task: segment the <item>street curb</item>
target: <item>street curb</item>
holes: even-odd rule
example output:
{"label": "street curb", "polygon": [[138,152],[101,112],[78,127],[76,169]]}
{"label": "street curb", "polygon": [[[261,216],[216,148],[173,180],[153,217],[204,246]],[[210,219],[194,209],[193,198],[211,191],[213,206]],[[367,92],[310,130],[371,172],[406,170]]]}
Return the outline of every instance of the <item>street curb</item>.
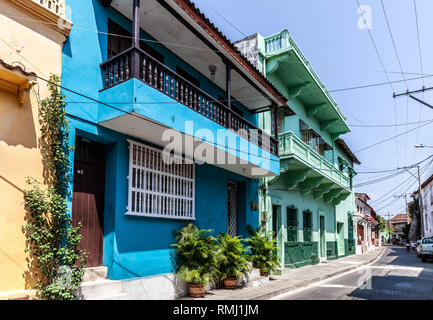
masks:
{"label": "street curb", "polygon": [[386,250],[386,247],[382,247],[377,255],[368,261],[366,261],[358,265],[353,266],[349,266],[341,270],[328,274],[325,276],[319,277],[312,280],[308,280],[298,284],[292,285],[274,290],[273,291],[251,297],[246,298],[246,300],[267,300],[273,297],[293,291],[301,289],[306,288],[313,284],[321,281],[328,280],[333,277],[355,270],[361,267],[372,263],[379,259],[383,254]]}

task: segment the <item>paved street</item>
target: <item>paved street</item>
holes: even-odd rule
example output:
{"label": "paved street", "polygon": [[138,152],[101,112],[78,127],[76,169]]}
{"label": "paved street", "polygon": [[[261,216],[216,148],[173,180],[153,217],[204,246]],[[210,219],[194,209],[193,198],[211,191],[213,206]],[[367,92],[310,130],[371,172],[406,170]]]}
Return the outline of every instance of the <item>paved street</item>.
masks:
{"label": "paved street", "polygon": [[274,300],[399,300],[403,299],[418,300],[433,299],[433,260],[423,263],[412,250],[409,254],[404,247],[394,246],[386,248],[386,252],[374,263],[361,267],[356,270],[333,278],[324,282],[314,284],[307,288],[275,297]]}

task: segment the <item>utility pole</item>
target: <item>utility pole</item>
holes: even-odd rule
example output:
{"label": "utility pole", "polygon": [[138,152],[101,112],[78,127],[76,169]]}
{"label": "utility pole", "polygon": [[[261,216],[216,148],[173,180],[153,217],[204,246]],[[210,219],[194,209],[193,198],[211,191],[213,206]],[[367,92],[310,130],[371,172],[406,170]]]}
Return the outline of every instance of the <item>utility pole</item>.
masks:
{"label": "utility pole", "polygon": [[424,232],[423,213],[423,208],[422,203],[423,205],[421,190],[421,182],[420,167],[421,166],[417,165],[417,177],[406,168],[402,168],[404,169],[417,179],[418,179],[419,191],[418,189],[419,203],[420,218],[421,232],[421,237],[424,237]]}
{"label": "utility pole", "polygon": [[420,215],[421,233],[421,238],[425,237],[424,236],[424,231],[423,214],[423,204],[421,190],[421,184],[420,169],[419,164],[417,167],[418,171],[418,175],[419,189],[418,193],[419,199],[419,207]]}
{"label": "utility pole", "polygon": [[408,89],[406,92],[400,93],[399,94],[393,93],[393,98],[404,96],[408,96],[412,99],[428,107],[433,109],[433,105],[426,102],[412,95],[414,93],[419,93],[424,92],[429,90],[433,90],[433,87],[429,87],[427,88],[423,86],[422,89],[410,91]]}
{"label": "utility pole", "polygon": [[388,240],[390,241],[391,236],[390,221],[391,214],[389,212],[389,210],[386,216],[388,221],[387,220],[388,230]]}

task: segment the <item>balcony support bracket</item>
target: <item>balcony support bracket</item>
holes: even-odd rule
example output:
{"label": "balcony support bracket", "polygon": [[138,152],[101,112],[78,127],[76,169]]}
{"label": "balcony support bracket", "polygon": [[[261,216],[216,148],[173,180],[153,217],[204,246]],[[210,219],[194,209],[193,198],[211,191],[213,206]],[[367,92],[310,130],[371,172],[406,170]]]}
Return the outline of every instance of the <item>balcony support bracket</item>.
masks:
{"label": "balcony support bracket", "polygon": [[303,190],[303,194],[306,195],[310,194],[314,189],[318,188],[324,179],[324,177],[312,177],[307,179],[303,182],[298,184],[299,187]]}
{"label": "balcony support bracket", "polygon": [[284,186],[287,190],[293,189],[300,183],[306,180],[309,172],[312,170],[308,169],[302,169],[304,170],[300,170],[288,171],[285,173],[283,178]]}
{"label": "balcony support bracket", "polygon": [[289,95],[290,99],[293,99],[299,96],[303,91],[303,90],[307,89],[311,86],[311,82],[309,80],[308,82],[302,83],[302,84],[291,87],[288,88]]}
{"label": "balcony support bracket", "polygon": [[335,140],[341,135],[348,132],[345,131],[343,132],[336,132],[331,134],[331,139],[334,141]]}
{"label": "balcony support bracket", "polygon": [[325,103],[321,103],[319,104],[308,106],[306,112],[307,116],[311,117],[315,116],[318,112],[326,108],[327,104]]}
{"label": "balcony support bracket", "polygon": [[335,205],[337,205],[348,198],[348,197],[351,193],[343,189],[343,190],[339,196],[333,199],[332,203]]}
{"label": "balcony support bracket", "polygon": [[320,123],[320,129],[323,130],[328,130],[330,127],[338,122],[338,119],[330,119],[332,120],[328,120],[321,122]]}
{"label": "balcony support bracket", "polygon": [[345,189],[332,189],[328,192],[323,195],[323,199],[325,203],[329,204],[330,203],[335,199],[339,197],[344,190]]}
{"label": "balcony support bracket", "polygon": [[318,200],[322,198],[329,190],[334,184],[332,183],[321,183],[317,189],[313,191],[313,196],[315,200]]}

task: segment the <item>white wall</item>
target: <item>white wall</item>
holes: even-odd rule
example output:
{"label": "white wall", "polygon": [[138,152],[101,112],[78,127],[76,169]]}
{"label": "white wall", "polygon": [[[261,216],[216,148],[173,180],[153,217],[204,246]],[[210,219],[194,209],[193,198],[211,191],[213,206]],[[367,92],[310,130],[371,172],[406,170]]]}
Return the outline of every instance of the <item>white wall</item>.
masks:
{"label": "white wall", "polygon": [[433,236],[433,181],[432,181],[423,188],[422,189],[421,194],[422,192],[423,212],[423,220],[424,232],[424,236],[429,237]]}

